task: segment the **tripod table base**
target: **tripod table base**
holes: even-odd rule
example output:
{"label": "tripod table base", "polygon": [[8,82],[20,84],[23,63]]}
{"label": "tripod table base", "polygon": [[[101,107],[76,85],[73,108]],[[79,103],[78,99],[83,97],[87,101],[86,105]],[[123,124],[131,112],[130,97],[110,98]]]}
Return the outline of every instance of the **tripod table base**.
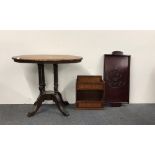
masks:
{"label": "tripod table base", "polygon": [[65,116],[69,116],[69,114],[64,108],[64,106],[70,104],[66,101],[63,101],[63,99],[61,93],[59,92],[46,91],[41,94],[39,96],[34,104],[34,109],[33,111],[28,113],[27,116],[30,117],[34,116],[40,108],[41,107],[43,102],[46,100],[53,100],[56,104],[60,112]]}

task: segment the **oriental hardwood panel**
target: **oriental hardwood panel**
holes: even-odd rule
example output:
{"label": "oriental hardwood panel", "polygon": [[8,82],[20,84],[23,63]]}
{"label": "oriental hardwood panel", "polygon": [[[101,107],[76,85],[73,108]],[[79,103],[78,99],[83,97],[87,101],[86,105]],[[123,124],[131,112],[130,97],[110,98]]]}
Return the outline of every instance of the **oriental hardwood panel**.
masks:
{"label": "oriental hardwood panel", "polygon": [[105,87],[105,94],[104,98],[106,103],[108,103],[113,106],[121,106],[122,103],[129,103],[129,94],[130,76],[130,56],[121,54],[120,53],[118,54],[114,52],[113,53],[112,55],[104,55],[104,69]]}

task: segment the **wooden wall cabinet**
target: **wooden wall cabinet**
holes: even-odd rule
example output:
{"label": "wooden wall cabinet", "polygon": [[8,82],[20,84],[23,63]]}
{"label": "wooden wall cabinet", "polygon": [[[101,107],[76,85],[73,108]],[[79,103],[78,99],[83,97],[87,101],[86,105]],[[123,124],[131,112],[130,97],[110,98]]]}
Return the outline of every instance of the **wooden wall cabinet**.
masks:
{"label": "wooden wall cabinet", "polygon": [[129,103],[129,95],[130,77],[130,60],[131,56],[127,55],[123,55],[123,52],[118,51],[114,51],[112,54],[108,54],[104,55],[104,75],[103,75],[105,82],[105,89],[104,98],[105,102],[111,105],[112,106],[121,106],[122,103]]}

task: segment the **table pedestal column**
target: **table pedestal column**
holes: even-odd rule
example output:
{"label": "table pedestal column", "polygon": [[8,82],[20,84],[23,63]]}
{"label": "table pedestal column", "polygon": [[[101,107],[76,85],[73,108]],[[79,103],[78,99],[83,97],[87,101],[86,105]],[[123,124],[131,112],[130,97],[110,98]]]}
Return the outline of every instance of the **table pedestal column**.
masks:
{"label": "table pedestal column", "polygon": [[38,68],[39,82],[39,86],[40,94],[35,103],[34,104],[34,109],[33,111],[28,113],[27,116],[30,117],[35,115],[41,106],[44,101],[47,100],[53,100],[56,104],[60,112],[65,116],[69,116],[69,114],[66,110],[65,112],[64,106],[70,104],[66,101],[63,101],[62,95],[61,94],[58,90],[58,64],[53,64],[54,78],[54,91],[45,91],[45,77],[44,68],[44,64],[38,64]]}

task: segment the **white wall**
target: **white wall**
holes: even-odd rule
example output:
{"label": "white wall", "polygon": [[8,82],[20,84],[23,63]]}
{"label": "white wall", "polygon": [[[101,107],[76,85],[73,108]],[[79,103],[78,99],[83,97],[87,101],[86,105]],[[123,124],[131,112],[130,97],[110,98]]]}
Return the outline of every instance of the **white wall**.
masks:
{"label": "white wall", "polygon": [[[123,51],[127,54],[132,55],[131,66],[130,103],[155,103],[155,31],[0,31],[0,52],[1,56],[0,65],[0,104],[12,104],[33,103],[38,94],[38,85],[37,66],[33,64],[21,64],[13,62],[11,58],[13,56],[25,54],[69,54],[83,56],[83,62],[76,64],[68,64],[60,65],[59,70],[59,78],[60,90],[63,94],[71,103],[75,103],[75,81],[78,74],[102,75],[103,69],[103,55],[111,52],[115,50],[119,50]],[[53,81],[52,70],[52,66],[48,65],[46,67],[46,81],[48,89],[52,88]]]}

